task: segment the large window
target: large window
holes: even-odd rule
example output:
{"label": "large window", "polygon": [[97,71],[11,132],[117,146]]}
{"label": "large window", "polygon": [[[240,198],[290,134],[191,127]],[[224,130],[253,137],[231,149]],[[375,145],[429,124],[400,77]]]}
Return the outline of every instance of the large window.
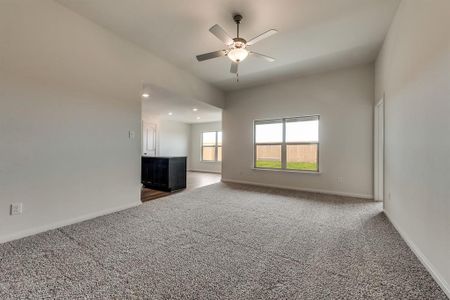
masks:
{"label": "large window", "polygon": [[255,121],[254,126],[254,168],[307,171],[319,172],[319,116],[307,116],[305,117],[288,118],[259,121]]}
{"label": "large window", "polygon": [[212,161],[210,162],[218,161],[222,161],[222,131],[213,131],[211,132],[203,132],[202,135],[202,158],[201,156],[202,161]]}

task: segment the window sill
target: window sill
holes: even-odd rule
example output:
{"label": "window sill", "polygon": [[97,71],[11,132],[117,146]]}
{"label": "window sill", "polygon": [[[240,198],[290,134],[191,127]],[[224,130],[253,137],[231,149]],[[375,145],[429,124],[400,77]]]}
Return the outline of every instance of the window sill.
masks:
{"label": "window sill", "polygon": [[251,169],[255,171],[269,171],[274,172],[293,173],[306,174],[315,175],[319,175],[322,173],[319,171],[310,171],[296,170],[280,169],[262,168],[258,168],[252,167]]}
{"label": "window sill", "polygon": [[208,161],[202,160],[199,162],[204,163],[221,163],[221,161]]}

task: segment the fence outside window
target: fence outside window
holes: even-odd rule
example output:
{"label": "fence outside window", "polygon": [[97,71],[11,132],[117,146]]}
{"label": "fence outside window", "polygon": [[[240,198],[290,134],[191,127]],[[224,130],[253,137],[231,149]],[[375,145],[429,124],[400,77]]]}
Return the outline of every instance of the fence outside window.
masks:
{"label": "fence outside window", "polygon": [[222,161],[222,131],[213,131],[209,132],[202,132],[202,144],[201,159],[202,161],[211,162]]}
{"label": "fence outside window", "polygon": [[319,172],[319,115],[301,117],[266,120],[259,120],[254,122],[254,167],[264,169],[275,169]]}

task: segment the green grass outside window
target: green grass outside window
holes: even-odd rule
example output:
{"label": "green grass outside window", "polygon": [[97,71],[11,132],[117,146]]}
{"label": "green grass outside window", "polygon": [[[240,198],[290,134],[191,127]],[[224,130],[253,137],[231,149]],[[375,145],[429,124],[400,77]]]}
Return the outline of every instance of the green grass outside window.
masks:
{"label": "green grass outside window", "polygon": [[[313,171],[317,171],[317,163],[301,162],[288,162],[287,165],[287,169],[292,170]],[[273,161],[257,160],[256,163],[256,167],[259,168],[266,168],[281,169],[281,162],[279,161]]]}

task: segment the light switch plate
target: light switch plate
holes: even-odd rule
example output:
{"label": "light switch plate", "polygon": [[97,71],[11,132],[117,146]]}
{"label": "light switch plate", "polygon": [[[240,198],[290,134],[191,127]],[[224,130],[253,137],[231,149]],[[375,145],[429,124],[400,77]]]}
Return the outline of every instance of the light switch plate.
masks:
{"label": "light switch plate", "polygon": [[129,139],[134,139],[135,137],[135,132],[131,130],[129,132]]}
{"label": "light switch plate", "polygon": [[18,215],[22,214],[23,208],[23,207],[22,203],[12,203],[11,206],[10,214],[13,215]]}

